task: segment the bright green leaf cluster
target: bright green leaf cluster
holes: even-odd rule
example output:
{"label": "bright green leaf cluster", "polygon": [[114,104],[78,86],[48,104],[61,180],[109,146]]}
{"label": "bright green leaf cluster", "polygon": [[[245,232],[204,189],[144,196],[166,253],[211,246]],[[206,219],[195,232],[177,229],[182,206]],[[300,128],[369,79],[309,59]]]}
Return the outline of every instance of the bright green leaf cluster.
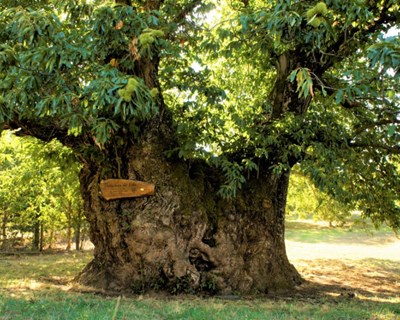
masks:
{"label": "bright green leaf cluster", "polygon": [[323,21],[324,21],[324,17],[326,17],[328,13],[327,5],[323,2],[319,2],[313,7],[306,11],[306,17],[309,25],[313,26],[314,28],[318,28]]}
{"label": "bright green leaf cluster", "polygon": [[137,89],[139,85],[139,81],[137,79],[133,78],[129,78],[128,81],[128,83],[124,89],[119,89],[118,91],[118,95],[126,102],[131,102],[132,100],[132,96]]}

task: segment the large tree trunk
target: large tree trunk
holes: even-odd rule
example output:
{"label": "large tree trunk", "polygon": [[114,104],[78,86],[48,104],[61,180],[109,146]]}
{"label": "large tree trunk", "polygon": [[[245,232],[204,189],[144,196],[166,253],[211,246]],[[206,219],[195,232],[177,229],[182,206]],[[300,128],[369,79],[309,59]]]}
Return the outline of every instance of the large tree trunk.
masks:
{"label": "large tree trunk", "polygon": [[189,165],[166,158],[164,142],[150,135],[139,144],[130,148],[127,153],[126,178],[150,182],[156,185],[155,196],[121,200],[105,201],[99,194],[99,183],[102,178],[114,178],[101,176],[101,168],[85,165],[80,177],[87,218],[90,224],[90,237],[95,246],[94,259],[78,277],[81,282],[108,290],[139,292],[150,290],[167,290],[173,293],[207,291],[211,293],[222,292],[260,293],[290,288],[301,283],[301,278],[286,256],[284,237],[284,219],[289,173],[275,176],[262,169],[258,176],[251,178],[234,200],[223,200],[217,197],[218,174],[200,163]]}
{"label": "large tree trunk", "polygon": [[[262,165],[256,177],[251,177],[234,200],[222,200],[217,194],[220,184],[220,174],[201,162],[188,164],[180,159],[167,158],[166,152],[176,147],[176,138],[171,123],[171,117],[160,96],[159,113],[150,123],[140,125],[142,134],[139,141],[129,144],[128,133],[123,139],[123,146],[110,142],[103,151],[107,156],[107,161],[101,165],[90,156],[83,160],[84,164],[80,177],[85,213],[90,226],[90,238],[95,246],[94,259],[77,278],[83,283],[109,290],[139,292],[150,290],[167,290],[174,293],[205,291],[212,293],[220,292],[265,293],[271,290],[287,289],[301,283],[301,277],[287,259],[284,238],[284,220],[289,174],[273,175],[268,169],[272,163]],[[156,184],[155,195],[141,198],[107,201],[101,197],[99,186],[101,179],[120,178],[138,180]],[[135,75],[141,77],[149,88],[160,88],[158,77],[159,58],[135,60]],[[287,73],[289,69],[284,56],[281,62],[283,72]],[[155,9],[163,2],[153,1],[150,9]],[[278,97],[277,102],[283,105],[282,100]],[[281,84],[275,91],[281,90]]]}

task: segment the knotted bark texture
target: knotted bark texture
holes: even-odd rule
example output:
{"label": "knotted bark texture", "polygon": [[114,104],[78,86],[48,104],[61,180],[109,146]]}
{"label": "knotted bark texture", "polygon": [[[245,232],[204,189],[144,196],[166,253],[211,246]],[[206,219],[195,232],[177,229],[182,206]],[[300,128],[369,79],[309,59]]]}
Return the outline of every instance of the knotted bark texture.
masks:
{"label": "knotted bark texture", "polygon": [[166,291],[173,293],[186,293],[207,292],[211,294],[232,292],[245,294],[262,293],[291,288],[301,283],[301,278],[286,256],[284,240],[284,218],[288,178],[287,173],[277,177],[262,169],[257,177],[251,178],[234,200],[224,200],[217,196],[219,180],[218,174],[201,162],[189,164],[166,158],[162,141],[149,137],[128,150],[127,158],[127,178],[154,183],[156,187],[155,195],[148,197],[107,201],[102,198],[98,188],[100,180],[108,177],[101,176],[101,168],[85,166],[81,174],[81,182],[86,211],[91,230],[91,239],[95,246],[94,259],[82,272],[78,278],[82,283],[106,290],[131,292]]}

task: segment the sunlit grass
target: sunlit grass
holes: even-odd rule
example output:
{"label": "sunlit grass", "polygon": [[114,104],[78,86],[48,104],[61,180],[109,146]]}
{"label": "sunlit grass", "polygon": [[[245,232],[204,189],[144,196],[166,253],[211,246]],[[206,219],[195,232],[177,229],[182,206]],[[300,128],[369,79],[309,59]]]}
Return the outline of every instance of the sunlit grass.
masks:
{"label": "sunlit grass", "polygon": [[355,224],[350,224],[343,227],[330,227],[326,224],[320,223],[315,223],[311,220],[290,220],[286,222],[286,239],[292,241],[310,243],[319,243],[323,242],[338,243],[344,244],[349,243],[378,244],[389,243],[399,241],[395,234],[390,228],[383,226],[382,228],[376,229],[371,225],[364,226]]}
{"label": "sunlit grass", "polygon": [[92,252],[78,252],[80,253],[48,254],[38,255],[4,256],[0,256],[0,293],[7,292],[12,296],[29,295],[34,291],[40,290],[44,291],[65,289],[66,291],[69,287],[69,283],[90,260],[92,256]]}
{"label": "sunlit grass", "polygon": [[[177,299],[147,298],[142,299],[132,298],[123,298],[117,312],[117,319],[231,319],[373,319],[396,320],[400,315],[400,308],[397,304],[367,303],[360,301],[305,301],[263,300],[227,301],[215,299],[201,299],[189,297],[182,297]],[[116,305],[117,298],[96,297],[86,294],[59,293],[45,296],[35,295],[29,299],[1,297],[0,302],[1,319],[111,319]]]}

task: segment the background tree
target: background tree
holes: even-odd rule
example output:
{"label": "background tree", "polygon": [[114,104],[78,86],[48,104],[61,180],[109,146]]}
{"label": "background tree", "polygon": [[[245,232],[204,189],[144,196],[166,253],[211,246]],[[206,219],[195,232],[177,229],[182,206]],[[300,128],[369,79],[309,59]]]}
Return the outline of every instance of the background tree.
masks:
{"label": "background tree", "polygon": [[[3,214],[2,233],[2,248],[10,250],[22,245],[14,242],[24,235],[31,236],[33,250],[42,250],[44,245],[51,246],[58,232],[58,238],[63,237],[61,231],[67,229],[67,241],[70,245],[72,228],[79,234],[84,224],[82,220],[82,202],[79,191],[78,178],[79,167],[70,151],[56,141],[45,144],[33,138],[18,138],[9,132],[4,132],[0,138],[0,150],[1,154],[0,161],[0,209]],[[78,244],[81,239],[77,239]]]}
{"label": "background tree", "polygon": [[[324,2],[304,1],[232,1],[227,4],[217,3],[222,14],[215,28],[208,29],[204,13],[212,3],[195,0],[163,0],[83,3],[70,1],[62,5],[48,1],[38,9],[4,4],[0,15],[1,65],[1,120],[6,128],[21,128],[20,132],[47,141],[56,138],[75,152],[82,164],[80,181],[86,217],[90,225],[90,237],[95,246],[94,259],[80,275],[81,282],[112,290],[142,290],[160,288],[172,291],[187,290],[258,292],[292,287],[302,280],[286,257],[284,239],[284,219],[290,168],[299,162],[320,188],[346,202],[351,202],[376,221],[387,221],[393,227],[399,227],[397,198],[400,183],[393,163],[398,163],[398,38],[382,39],[383,33],[399,23],[399,4],[390,0],[353,2],[334,0]],[[108,178],[127,178],[156,183],[156,193],[152,197],[105,201],[99,193],[99,181]]]}

